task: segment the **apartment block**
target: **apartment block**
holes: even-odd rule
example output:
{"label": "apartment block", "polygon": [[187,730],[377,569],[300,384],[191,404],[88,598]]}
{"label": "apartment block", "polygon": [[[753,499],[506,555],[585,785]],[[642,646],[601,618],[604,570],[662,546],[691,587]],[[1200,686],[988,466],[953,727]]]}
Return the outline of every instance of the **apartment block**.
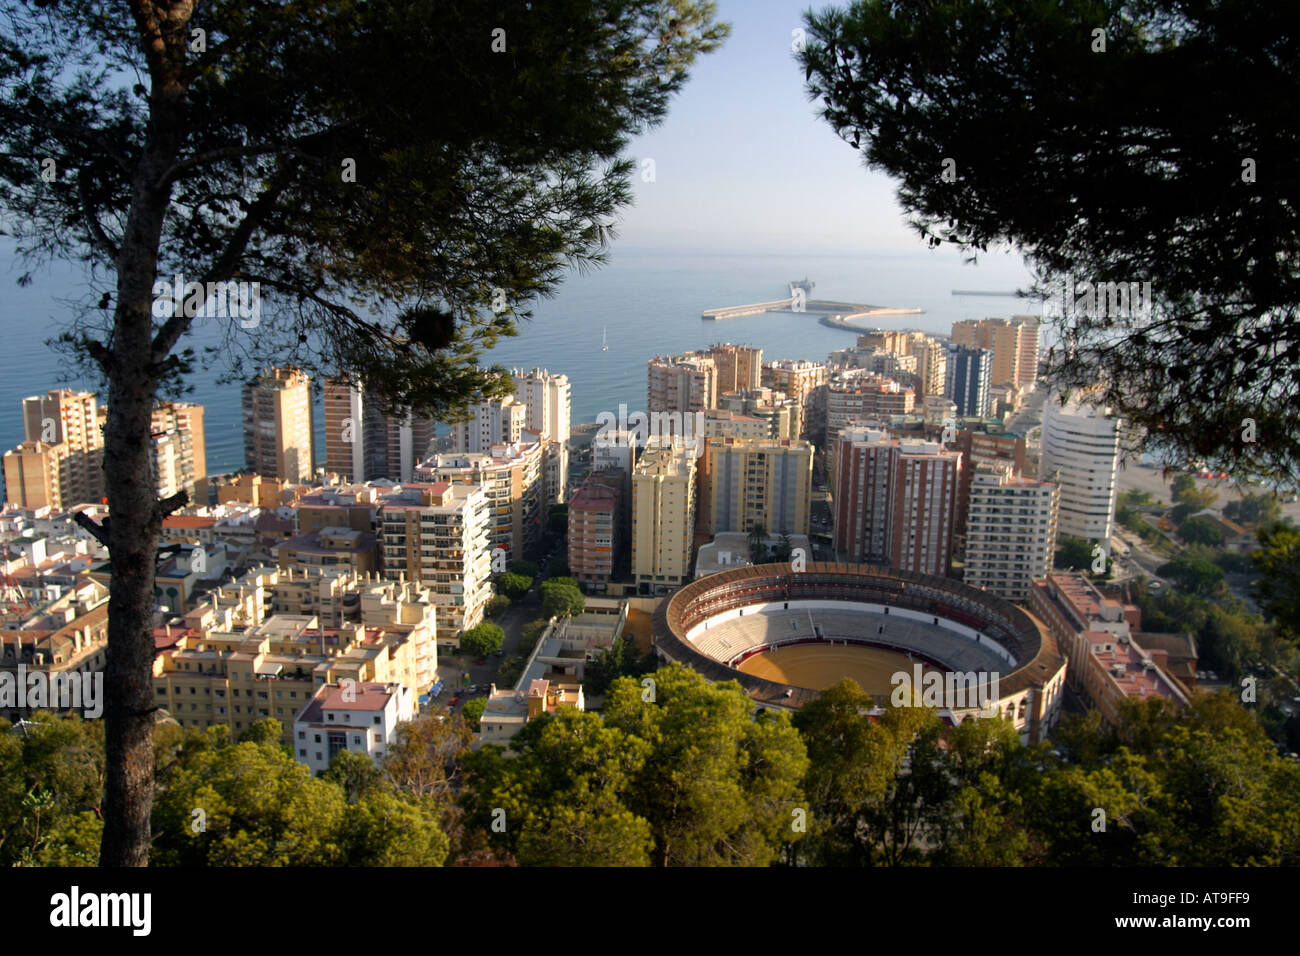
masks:
{"label": "apartment block", "polygon": [[1119,705],[1125,698],[1161,697],[1180,709],[1188,704],[1196,670],[1197,652],[1193,638],[1186,634],[1149,634],[1141,632],[1141,611],[1136,607],[1105,596],[1082,573],[1052,571],[1032,585],[1027,608],[1046,624],[1067,657],[1067,683],[1091,707],[1100,711],[1105,726],[1113,728],[1120,726]]}
{"label": "apartment block", "polygon": [[747,532],[760,523],[770,534],[808,534],[814,448],[807,442],[787,439],[751,440],[722,438],[707,440],[699,468],[699,527],[711,537],[721,532]]}
{"label": "apartment block", "polygon": [[345,528],[360,532],[371,532],[375,526],[381,488],[356,484],[333,487],[322,487],[302,496],[292,503],[293,529],[296,534],[304,534],[321,531],[328,528]]}
{"label": "apartment block", "polygon": [[666,593],[690,580],[696,517],[696,460],[690,447],[668,443],[655,443],[647,447],[637,464],[632,477],[632,527],[631,532],[632,570],[639,593],[650,595]]}
{"label": "apartment block", "polygon": [[956,404],[958,417],[987,417],[991,412],[990,397],[991,375],[993,354],[991,350],[960,346],[949,353],[947,369],[947,386],[944,394]]}
{"label": "apartment block", "polygon": [[810,407],[814,402],[819,389],[823,390],[827,380],[828,370],[824,364],[803,360],[780,360],[762,363],[760,385],[784,394],[795,408],[798,419],[792,426],[796,437],[805,439],[809,438]]}
{"label": "apartment block", "polygon": [[490,504],[487,491],[478,484],[441,482],[402,485],[381,498],[381,523],[384,558],[384,576],[389,580],[417,581],[430,588],[438,611],[438,642],[455,645],[461,632],[480,623],[491,592]]}
{"label": "apartment block", "polygon": [[289,368],[267,369],[255,379],[245,384],[243,392],[243,433],[247,467],[255,474],[296,483],[308,482],[314,474],[313,443],[313,413],[309,377],[300,370]]}
{"label": "apartment block", "polygon": [[1113,534],[1120,450],[1120,422],[1109,415],[1107,409],[1075,400],[1063,406],[1055,397],[1050,397],[1045,404],[1040,454],[1039,477],[1056,482],[1061,487],[1059,533],[1106,544]]}
{"label": "apartment block", "polygon": [[360,576],[380,571],[380,550],[377,537],[368,531],[360,531],[342,527],[328,527],[320,530],[297,535],[272,548],[272,555],[278,567],[305,570],[342,567]]}
{"label": "apartment block", "polygon": [[833,500],[836,551],[850,561],[890,566],[925,573],[946,575],[950,568],[956,519],[956,495],[961,467],[961,455],[933,442],[894,439],[883,431],[854,425],[843,432],[837,444]]}
{"label": "apartment block", "polygon": [[55,389],[45,394],[22,399],[24,441],[4,457],[6,500],[24,507],[51,507],[59,511],[76,504],[100,502],[104,494],[102,413],[94,393]]}
{"label": "apartment block", "polygon": [[432,641],[431,604],[418,605],[423,618],[420,625],[391,628],[362,621],[346,621],[339,627],[324,627],[315,615],[274,614],[252,626],[235,631],[189,628],[154,659],[153,680],[157,703],[183,726],[227,725],[234,737],[260,719],[275,718],[282,723],[284,744],[294,746],[294,719],[322,686],[340,681],[398,683],[416,696],[436,673],[436,650]]}
{"label": "apartment block", "polygon": [[973,467],[965,539],[965,583],[1016,602],[1027,600],[1034,581],[1045,576],[1051,568],[1056,547],[1059,488],[1053,483],[1016,476],[1010,467],[978,464]]}
{"label": "apartment block", "polygon": [[771,438],[772,426],[770,420],[735,411],[723,409],[714,409],[704,413],[703,434],[704,438],[726,438],[760,440]]}
{"label": "apartment block", "polygon": [[544,477],[544,504],[546,508],[566,502],[569,465],[569,440],[571,436],[571,391],[567,376],[535,368],[528,372],[514,370],[516,399],[524,404],[526,412],[525,429],[539,435],[545,446]]}
{"label": "apartment block", "polygon": [[[766,387],[758,387],[719,394],[719,409],[762,420],[767,425],[767,433],[764,437],[776,439],[797,439],[800,414],[798,406],[783,394]],[[754,437],[750,436],[718,436],[723,437]]]}
{"label": "apartment block", "polygon": [[725,343],[711,345],[707,353],[715,363],[717,375],[717,393],[740,391],[758,388],[761,384],[762,374],[762,349],[754,347]]}
{"label": "apartment block", "polygon": [[490,518],[490,544],[492,548],[505,551],[509,562],[534,552],[540,541],[547,512],[544,506],[545,476],[545,447],[535,434],[525,431],[521,442],[493,445],[483,454],[441,454],[430,457],[416,469],[416,481],[482,485],[487,496]]}
{"label": "apartment block", "polygon": [[[24,674],[24,681],[35,673],[44,674],[52,690],[66,684],[70,692],[76,684],[78,699],[69,703],[88,704],[81,696],[81,675],[102,672],[106,664],[108,632],[106,590],[102,590],[96,604],[88,605],[84,602],[66,602],[65,623],[54,620],[39,623],[47,626],[0,631],[0,673],[9,678],[10,686],[16,688],[19,674]],[[20,699],[16,696],[0,707],[0,717],[14,723],[30,715],[31,708],[17,706]],[[98,706],[105,704],[101,693]]]}
{"label": "apartment block", "polygon": [[520,442],[527,423],[527,407],[513,395],[503,398],[484,401],[470,407],[469,417],[451,426],[452,445],[458,454],[476,454],[489,453],[492,446],[504,444],[508,445]]}
{"label": "apartment block", "polygon": [[895,381],[863,371],[834,373],[826,385],[826,441],[831,448],[845,427],[852,422],[885,422],[890,416],[911,414],[915,404],[915,393]]}
{"label": "apartment block", "polygon": [[569,574],[581,583],[600,590],[615,576],[621,553],[625,547],[623,492],[624,477],[621,471],[592,472],[569,501],[567,538]]}
{"label": "apartment block", "polygon": [[717,407],[718,373],[715,360],[706,353],[693,352],[675,356],[656,356],[648,361],[647,386],[647,412],[673,412],[690,413],[701,412]]}
{"label": "apartment block", "polygon": [[326,770],[337,753],[348,751],[369,757],[376,765],[380,764],[396,740],[398,726],[416,717],[415,695],[401,683],[347,682],[322,685],[293,721],[293,747],[298,760],[317,774]]}
{"label": "apartment block", "polygon": [[1040,323],[1036,316],[1018,315],[1009,319],[993,318],[954,322],[952,330],[952,341],[954,345],[988,350],[992,352],[992,364],[990,372],[990,385],[1012,384],[1019,388],[1031,388],[1037,379]]}
{"label": "apartment block", "polygon": [[436,423],[429,415],[414,415],[409,409],[392,409],[373,391],[345,380],[335,379],[324,384],[326,469],[347,481],[356,482],[383,479],[400,482],[411,480],[415,466],[427,455],[435,434]]}

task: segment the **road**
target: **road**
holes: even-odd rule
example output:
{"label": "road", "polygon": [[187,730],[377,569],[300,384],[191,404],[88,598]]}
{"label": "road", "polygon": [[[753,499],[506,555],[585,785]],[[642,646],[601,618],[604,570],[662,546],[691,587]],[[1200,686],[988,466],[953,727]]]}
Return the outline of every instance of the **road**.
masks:
{"label": "road", "polygon": [[[477,685],[482,689],[470,695],[459,694],[462,704],[467,699],[488,694],[488,685],[495,681],[497,672],[504,660],[514,654],[531,652],[531,647],[521,648],[523,641],[522,628],[540,614],[540,601],[534,589],[534,594],[526,595],[514,601],[505,613],[492,621],[505,631],[502,654],[486,658],[481,665],[475,664],[474,659],[451,654],[439,655],[438,677],[443,680],[445,689],[439,703],[449,703],[452,696],[457,696],[462,687],[471,684]],[[467,681],[463,676],[467,671],[470,676]]]}

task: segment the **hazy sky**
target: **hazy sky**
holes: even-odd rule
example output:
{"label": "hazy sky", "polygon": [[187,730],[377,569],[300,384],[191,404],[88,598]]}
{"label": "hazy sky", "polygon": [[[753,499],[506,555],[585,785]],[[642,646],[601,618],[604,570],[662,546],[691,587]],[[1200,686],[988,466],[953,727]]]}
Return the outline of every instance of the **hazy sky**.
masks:
{"label": "hazy sky", "polygon": [[805,93],[804,77],[792,49],[792,30],[803,27],[806,4],[790,0],[720,0],[718,16],[732,24],[732,34],[719,50],[698,60],[684,90],[672,101],[665,124],[634,141],[631,151],[636,158],[655,160],[655,181],[648,183],[635,176],[636,205],[626,212],[622,237],[628,245],[696,245],[717,249],[823,252],[878,251],[924,251],[925,245],[905,224],[892,181],[882,173],[867,172],[858,152],[834,134]]}

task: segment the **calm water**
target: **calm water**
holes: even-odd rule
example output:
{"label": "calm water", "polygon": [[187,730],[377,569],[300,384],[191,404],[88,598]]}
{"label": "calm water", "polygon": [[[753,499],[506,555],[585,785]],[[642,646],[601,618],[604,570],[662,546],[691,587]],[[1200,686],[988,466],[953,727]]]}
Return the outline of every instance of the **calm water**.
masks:
{"label": "calm water", "polygon": [[[574,423],[594,420],[598,413],[625,403],[633,410],[644,406],[646,360],[655,354],[682,351],[724,341],[760,346],[765,357],[824,360],[830,351],[854,344],[854,333],[822,326],[814,315],[755,315],[717,322],[701,320],[702,310],[788,296],[786,281],[807,276],[817,284],[812,297],[925,310],[923,314],[879,318],[874,324],[888,328],[916,328],[948,334],[954,320],[1038,311],[1028,302],[1014,298],[951,295],[953,289],[1010,291],[1028,284],[1028,275],[1019,264],[1002,258],[969,267],[955,255],[924,251],[883,255],[682,254],[617,248],[608,267],[586,275],[572,274],[555,299],[536,304],[534,319],[488,354],[485,361],[511,367],[544,367],[570,376]],[[95,381],[74,375],[44,342],[71,323],[74,300],[87,295],[82,274],[63,265],[40,271],[30,287],[17,287],[18,269],[8,251],[0,252],[0,336],[6,361],[0,381],[0,447],[8,449],[22,440],[20,398],[58,386],[94,387]],[[220,368],[196,373],[192,400],[206,405],[208,470],[215,474],[243,466],[239,387],[216,384]],[[609,351],[601,351],[601,336],[606,329]],[[323,418],[318,409],[317,430],[323,432]]]}

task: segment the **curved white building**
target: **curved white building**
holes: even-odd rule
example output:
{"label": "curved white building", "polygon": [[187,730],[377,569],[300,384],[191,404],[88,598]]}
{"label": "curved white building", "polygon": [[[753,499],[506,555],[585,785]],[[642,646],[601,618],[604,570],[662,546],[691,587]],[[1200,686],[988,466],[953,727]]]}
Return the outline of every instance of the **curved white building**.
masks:
{"label": "curved white building", "polygon": [[1109,416],[1108,409],[1073,401],[1062,407],[1055,396],[1046,401],[1042,431],[1039,478],[1057,483],[1060,487],[1058,533],[1107,544],[1112,534],[1117,490],[1117,473],[1120,457],[1119,420]]}

